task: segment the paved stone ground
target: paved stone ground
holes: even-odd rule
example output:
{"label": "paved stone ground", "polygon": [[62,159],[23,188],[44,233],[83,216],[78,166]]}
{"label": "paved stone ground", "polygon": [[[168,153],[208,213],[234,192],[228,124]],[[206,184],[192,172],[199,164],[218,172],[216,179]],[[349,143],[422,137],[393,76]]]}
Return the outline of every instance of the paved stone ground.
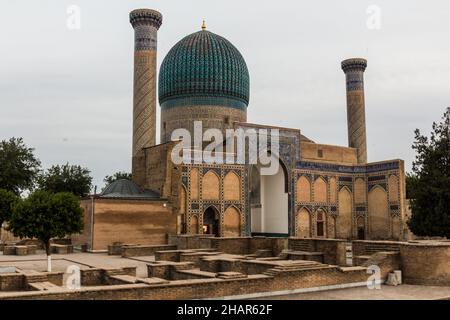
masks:
{"label": "paved stone ground", "polygon": [[[147,277],[147,263],[154,261],[154,256],[146,257],[123,258],[120,256],[110,256],[105,253],[79,253],[77,252],[72,254],[58,255],[56,254],[52,255],[52,271],[65,272],[69,265],[78,265],[82,270],[90,267],[101,268],[103,267],[108,268],[115,267],[117,268],[135,266],[137,267],[137,277]],[[0,266],[14,266],[21,269],[27,270],[46,271],[47,267],[47,259],[44,251],[37,251],[36,255],[19,256],[9,255],[5,256],[0,251]]]}
{"label": "paved stone ground", "polygon": [[344,289],[339,289],[326,291],[277,296],[254,299],[257,300],[261,299],[278,300],[426,300],[443,299],[445,298],[450,299],[450,287],[449,287],[406,285],[404,284],[399,286],[392,286],[382,285],[380,290],[370,290],[366,287],[360,287]]}

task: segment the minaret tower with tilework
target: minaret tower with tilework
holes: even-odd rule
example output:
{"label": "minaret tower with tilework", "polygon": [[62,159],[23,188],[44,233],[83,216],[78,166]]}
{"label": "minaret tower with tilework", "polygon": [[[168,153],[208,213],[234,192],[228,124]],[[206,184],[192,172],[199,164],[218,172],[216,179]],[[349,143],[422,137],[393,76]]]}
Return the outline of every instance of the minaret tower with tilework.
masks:
{"label": "minaret tower with tilework", "polygon": [[366,135],[365,112],[364,81],[364,72],[367,66],[367,60],[360,58],[353,58],[342,61],[341,66],[346,76],[347,113],[348,139],[349,147],[356,148],[357,150],[357,160],[359,164],[363,164],[367,163],[367,146]]}
{"label": "minaret tower with tilework", "polygon": [[133,157],[137,156],[143,148],[152,146],[156,144],[156,105],[157,53],[157,32],[162,23],[162,15],[157,11],[149,9],[137,9],[130,12],[130,22],[133,26],[135,39],[134,44],[134,77],[133,100],[133,138],[132,151]]}

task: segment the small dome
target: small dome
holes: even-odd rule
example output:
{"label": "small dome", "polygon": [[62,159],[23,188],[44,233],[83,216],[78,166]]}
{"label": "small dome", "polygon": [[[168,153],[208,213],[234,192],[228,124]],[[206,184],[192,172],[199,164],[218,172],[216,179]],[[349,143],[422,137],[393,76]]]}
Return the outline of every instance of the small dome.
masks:
{"label": "small dome", "polygon": [[115,181],[108,185],[105,189],[100,195],[100,197],[111,198],[133,198],[152,199],[159,198],[159,194],[157,192],[150,190],[142,190],[133,182],[129,180],[125,179],[120,179]]}
{"label": "small dome", "polygon": [[191,105],[215,105],[232,107],[245,110],[249,102],[249,73],[244,59],[236,47],[223,37],[208,31],[203,30],[187,36],[178,42],[168,53],[162,63],[159,75],[159,102],[163,109],[176,106]]}

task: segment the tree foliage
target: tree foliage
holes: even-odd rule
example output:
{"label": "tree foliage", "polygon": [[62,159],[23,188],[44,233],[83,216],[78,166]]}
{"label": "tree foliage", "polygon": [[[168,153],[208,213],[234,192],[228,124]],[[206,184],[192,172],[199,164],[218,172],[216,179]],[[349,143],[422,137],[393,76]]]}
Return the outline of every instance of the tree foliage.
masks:
{"label": "tree foliage", "polygon": [[1,230],[2,225],[5,221],[9,221],[13,211],[14,207],[18,202],[19,201],[19,197],[14,193],[10,191],[8,191],[4,189],[0,189],[0,240],[1,238],[1,234],[2,228]]}
{"label": "tree foliage", "polygon": [[35,180],[40,170],[40,161],[35,157],[33,148],[28,148],[24,143],[22,138],[14,138],[14,137],[7,140],[2,140],[0,143],[0,188],[13,192],[18,195],[23,191],[34,187]]}
{"label": "tree foliage", "polygon": [[417,180],[418,182],[417,176],[413,173],[407,173],[406,176],[406,198],[408,199],[412,199],[415,197],[414,194],[414,189],[416,188]]}
{"label": "tree foliage", "polygon": [[79,233],[83,230],[83,212],[81,208],[79,199],[73,193],[52,193],[47,191],[39,190],[29,195],[26,199],[19,201],[10,217],[8,229],[16,236],[22,238],[35,238],[40,240],[45,244],[47,255],[50,255],[50,240],[55,237],[62,238],[68,235]]}
{"label": "tree foliage", "polygon": [[440,123],[433,123],[431,134],[429,138],[421,134],[417,128],[415,132],[415,141],[412,148],[416,151],[416,157],[413,163],[413,172],[415,177],[410,182],[411,205],[412,215],[408,223],[410,228],[413,233],[419,236],[443,236],[450,237],[450,108],[447,108]]}
{"label": "tree foliage", "polygon": [[92,178],[89,170],[78,165],[69,165],[68,163],[64,165],[55,165],[39,176],[37,183],[39,188],[40,189],[55,193],[62,192],[70,192],[79,197],[84,197],[88,195],[92,187]]}
{"label": "tree foliage", "polygon": [[126,179],[130,180],[132,179],[132,175],[131,173],[119,171],[110,176],[106,176],[104,179],[106,186],[110,184],[115,181],[122,179]]}

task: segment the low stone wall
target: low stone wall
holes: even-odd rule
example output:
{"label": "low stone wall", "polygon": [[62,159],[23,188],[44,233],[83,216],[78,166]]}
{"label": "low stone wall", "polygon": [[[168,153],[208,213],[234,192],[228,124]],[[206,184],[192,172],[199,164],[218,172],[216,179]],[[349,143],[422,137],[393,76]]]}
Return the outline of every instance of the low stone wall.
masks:
{"label": "low stone wall", "polygon": [[169,250],[173,250],[177,249],[175,245],[125,245],[123,246],[122,247],[122,257],[146,256],[150,256],[154,255],[156,251]]}
{"label": "low stone wall", "polygon": [[21,256],[32,255],[36,254],[36,245],[5,245],[3,249],[3,255],[14,255]]}
{"label": "low stone wall", "polygon": [[[374,251],[385,252],[399,252],[399,259],[397,268],[402,270],[403,282],[407,284],[430,285],[439,285],[446,286],[450,285],[450,242],[444,241],[412,241],[408,242],[386,241],[376,241],[358,240],[352,242],[353,254],[354,257],[361,256],[370,256],[369,260],[362,263],[362,265],[373,264],[372,258],[377,255]],[[364,261],[365,259],[354,258],[356,263]]]}
{"label": "low stone wall", "polygon": [[29,283],[42,282],[46,281],[58,286],[63,286],[63,272],[52,272],[48,273],[44,272],[29,272],[22,271],[14,273],[8,273],[0,274],[0,291],[25,291],[30,289]]}
{"label": "low stone wall", "polygon": [[[179,250],[190,249],[198,249],[209,248],[209,241],[207,241],[207,238],[211,238],[215,236],[211,235],[198,234],[196,235],[168,235],[168,244],[172,245],[176,245]],[[206,239],[206,241],[204,240],[202,239]]]}
{"label": "low stone wall", "polygon": [[119,242],[118,243],[114,243],[110,245],[108,245],[108,255],[122,255],[122,249],[123,243]]}
{"label": "low stone wall", "polygon": [[154,277],[168,280],[175,280],[175,272],[183,270],[190,270],[194,268],[194,264],[191,262],[177,262],[165,261],[163,262],[151,263],[147,264],[148,275],[149,279]]}
{"label": "low stone wall", "polygon": [[50,245],[51,251],[52,253],[57,254],[69,254],[73,253],[73,247],[72,245],[60,244],[52,244]]}
{"label": "low stone wall", "polygon": [[347,240],[339,239],[328,239],[306,238],[289,238],[289,249],[298,251],[319,252],[323,253],[323,263],[327,264],[345,266],[346,264],[346,248]]}
{"label": "low stone wall", "polygon": [[366,268],[358,267],[346,268],[330,267],[318,270],[299,270],[279,272],[276,276],[260,275],[250,275],[246,278],[228,279],[221,279],[181,280],[164,284],[158,284],[150,286],[142,284],[135,284],[112,286],[104,286],[61,292],[52,292],[20,293],[10,297],[4,296],[3,299],[101,299],[111,299],[115,300],[122,299],[156,300],[161,299],[190,299],[211,298],[277,291],[298,289],[352,283],[366,283],[367,277]]}
{"label": "low stone wall", "polygon": [[366,240],[353,240],[352,243],[352,250],[353,256],[371,255],[377,252],[395,251],[399,251],[400,246],[402,242],[396,241],[388,241]]}
{"label": "low stone wall", "polygon": [[403,243],[400,247],[400,256],[402,268],[402,275],[404,283],[411,284],[445,286],[450,286],[450,242],[440,242],[438,243]]}
{"label": "low stone wall", "polygon": [[22,290],[25,286],[25,277],[23,274],[17,273],[6,273],[4,274],[0,274],[0,291],[18,291]]}
{"label": "low stone wall", "polygon": [[24,245],[28,246],[32,245],[36,247],[36,249],[42,250],[44,249],[44,245],[43,244],[40,240],[32,239],[24,239],[17,242],[16,245]]}
{"label": "low stone wall", "polygon": [[276,256],[282,252],[282,250],[287,249],[288,239],[286,238],[280,238],[258,237],[214,237],[212,238],[201,238],[204,247],[208,247],[216,249],[218,251],[231,254],[252,254],[259,250],[271,250],[271,255]]}
{"label": "low stone wall", "polygon": [[108,285],[115,284],[115,281],[110,279],[109,276],[120,275],[125,275],[136,276],[136,267],[125,267],[121,268],[117,268],[107,269],[96,268],[84,269],[80,270],[81,284],[83,286],[95,286]]}
{"label": "low stone wall", "polygon": [[83,270],[83,268],[80,272],[81,280],[81,285],[84,286],[99,286],[104,284],[104,271],[103,269],[95,268],[90,268],[92,269],[87,269]]}
{"label": "low stone wall", "polygon": [[374,254],[367,260],[362,263],[362,266],[367,267],[374,265],[378,266],[380,269],[380,273],[381,279],[386,280],[389,274],[395,270],[401,270],[400,263],[400,254],[397,252],[380,252]]}
{"label": "low stone wall", "polygon": [[218,251],[231,254],[247,254],[251,253],[250,250],[250,243],[251,237],[228,237],[224,238],[214,237],[215,238],[207,239],[210,243],[210,247],[215,249]]}
{"label": "low stone wall", "polygon": [[264,250],[268,249],[271,250],[273,256],[277,256],[283,250],[287,248],[288,238],[254,237],[215,237],[211,235],[169,235],[168,242],[169,244],[176,245],[178,249],[182,250],[187,249],[202,249],[213,248],[224,253],[235,254],[252,254],[259,250]]}

